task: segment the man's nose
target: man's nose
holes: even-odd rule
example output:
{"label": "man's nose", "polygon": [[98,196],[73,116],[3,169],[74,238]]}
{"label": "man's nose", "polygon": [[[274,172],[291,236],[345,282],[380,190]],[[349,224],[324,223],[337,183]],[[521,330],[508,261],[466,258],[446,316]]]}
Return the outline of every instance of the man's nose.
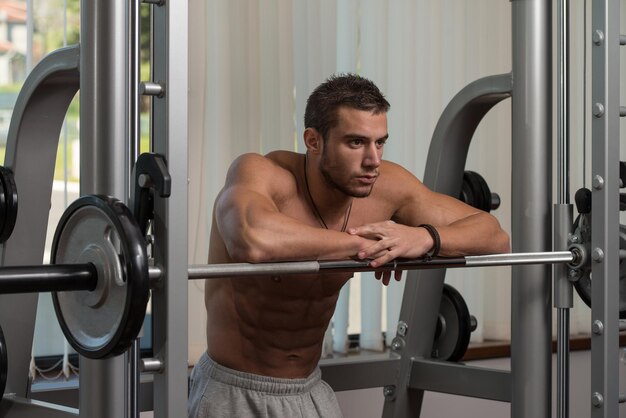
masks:
{"label": "man's nose", "polygon": [[376,143],[372,143],[366,148],[364,158],[363,165],[367,167],[371,167],[376,168],[380,166],[382,154],[382,150],[377,147]]}

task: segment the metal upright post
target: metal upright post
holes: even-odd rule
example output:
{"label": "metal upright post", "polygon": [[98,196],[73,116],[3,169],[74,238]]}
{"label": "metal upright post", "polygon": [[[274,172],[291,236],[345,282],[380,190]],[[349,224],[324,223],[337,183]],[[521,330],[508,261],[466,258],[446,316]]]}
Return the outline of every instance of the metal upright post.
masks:
{"label": "metal upright post", "polygon": [[155,199],[155,212],[153,228],[154,238],[153,252],[156,265],[161,266],[166,273],[152,293],[153,315],[153,348],[155,357],[162,361],[163,371],[154,375],[154,418],[166,418],[187,416],[188,337],[187,332],[188,327],[187,232],[187,91],[188,43],[187,39],[188,3],[166,1],[152,6],[153,10],[153,82],[160,84],[160,88],[152,89],[157,95],[153,100],[152,131],[153,151],[166,157],[172,181],[171,196],[167,199]]}
{"label": "metal upright post", "polygon": [[619,161],[620,147],[619,143],[620,113],[619,93],[620,75],[620,0],[597,0],[592,2],[592,150],[592,240],[591,244],[592,262],[592,307],[591,392],[591,418],[618,417],[619,389],[619,323],[619,222]]}
{"label": "metal upright post", "polygon": [[[130,158],[128,148],[130,132],[129,63],[129,39],[128,20],[129,8],[125,0],[82,0],[81,5],[81,48],[80,113],[81,117],[80,132],[80,195],[99,193],[114,196],[126,202],[129,195]],[[79,403],[80,416],[87,418],[118,418],[128,416],[127,393],[128,372],[124,355],[105,360],[80,359],[80,380]]]}
{"label": "metal upright post", "polygon": [[128,79],[129,31],[126,23],[128,18],[128,7],[125,0],[83,0],[81,4],[81,83],[80,87],[81,101],[80,114],[81,118],[80,133],[81,138],[80,151],[81,160],[80,183],[80,194],[105,193],[126,201],[129,194],[128,178],[129,169],[128,141],[130,134],[130,124]]}
{"label": "metal upright post", "polygon": [[[557,70],[557,169],[556,173],[557,201],[554,207],[554,250],[568,249],[568,240],[572,225],[572,207],[570,203],[569,192],[569,0],[559,0],[557,7],[557,49],[558,53]],[[554,306],[557,310],[557,384],[556,389],[557,401],[556,406],[557,418],[569,418],[569,358],[570,310],[573,306],[573,287],[568,278],[568,268],[564,265],[554,265]]]}
{"label": "metal upright post", "polygon": [[[140,45],[141,23],[140,16],[141,0],[129,0],[128,5],[128,18],[127,22],[129,43],[128,60],[128,108],[129,112],[128,119],[129,128],[128,143],[128,154],[129,172],[131,172],[140,154],[140,140],[141,136],[140,119],[140,97],[139,93],[140,77]],[[140,414],[139,398],[140,378],[139,364],[140,358],[140,339],[138,336],[127,354],[128,382],[127,398],[128,418],[139,418]],[[132,175],[128,175],[128,190],[132,193],[134,179]]]}
{"label": "metal upright post", "polygon": [[[551,249],[552,155],[552,93],[551,2],[543,0],[513,0],[512,4],[513,46],[512,144],[512,241],[513,252],[544,251]],[[511,314],[512,318],[511,365],[512,379],[511,414],[513,418],[529,417],[538,418],[551,416],[551,284],[549,280],[551,267],[547,266],[518,266],[512,268],[512,297]]]}

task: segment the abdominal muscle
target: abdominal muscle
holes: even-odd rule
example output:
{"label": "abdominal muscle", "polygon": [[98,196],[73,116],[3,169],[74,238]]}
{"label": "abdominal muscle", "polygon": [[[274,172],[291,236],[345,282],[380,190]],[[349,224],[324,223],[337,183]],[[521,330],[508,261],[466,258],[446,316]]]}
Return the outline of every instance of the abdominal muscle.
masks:
{"label": "abdominal muscle", "polygon": [[281,378],[306,378],[315,368],[320,358],[324,335],[334,310],[340,289],[349,278],[351,274],[332,274],[334,275],[280,276],[222,279],[207,281],[205,299],[208,317],[207,328],[208,352],[212,359],[225,366],[240,371]]}

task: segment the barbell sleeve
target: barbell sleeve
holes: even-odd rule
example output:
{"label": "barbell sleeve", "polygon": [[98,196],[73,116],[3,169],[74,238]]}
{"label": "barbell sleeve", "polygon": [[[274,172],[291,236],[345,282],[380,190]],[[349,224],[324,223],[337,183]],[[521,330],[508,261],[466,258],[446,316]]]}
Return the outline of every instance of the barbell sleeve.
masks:
{"label": "barbell sleeve", "polygon": [[489,255],[469,256],[465,257],[466,261],[466,267],[516,265],[539,264],[554,264],[571,263],[575,261],[578,256],[574,250],[566,250],[564,251],[547,252],[509,253]]}
{"label": "barbell sleeve", "polygon": [[70,264],[27,266],[9,266],[0,268],[0,294],[32,293],[58,291],[69,291],[86,290],[90,291],[96,288],[98,279],[96,267],[90,263],[84,264]]}
{"label": "barbell sleeve", "polygon": [[[504,266],[535,264],[573,263],[578,257],[575,250],[568,251],[512,253],[459,257],[455,258],[411,259],[399,259],[373,269],[366,260],[308,261],[261,263],[256,264],[246,263],[213,264],[201,265],[190,265],[188,269],[188,276],[189,280],[203,279],[273,275],[310,274],[322,272],[355,272],[450,268],[471,267]],[[151,267],[150,277],[156,277],[161,274]]]}

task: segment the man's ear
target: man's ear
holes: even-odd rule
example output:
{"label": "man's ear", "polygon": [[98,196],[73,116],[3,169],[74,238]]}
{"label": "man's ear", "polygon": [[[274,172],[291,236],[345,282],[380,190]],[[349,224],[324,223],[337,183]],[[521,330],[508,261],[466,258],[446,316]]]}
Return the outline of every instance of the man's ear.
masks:
{"label": "man's ear", "polygon": [[316,154],[321,153],[323,144],[322,136],[316,129],[312,128],[306,128],[303,135],[304,139],[304,143],[309,153]]}

